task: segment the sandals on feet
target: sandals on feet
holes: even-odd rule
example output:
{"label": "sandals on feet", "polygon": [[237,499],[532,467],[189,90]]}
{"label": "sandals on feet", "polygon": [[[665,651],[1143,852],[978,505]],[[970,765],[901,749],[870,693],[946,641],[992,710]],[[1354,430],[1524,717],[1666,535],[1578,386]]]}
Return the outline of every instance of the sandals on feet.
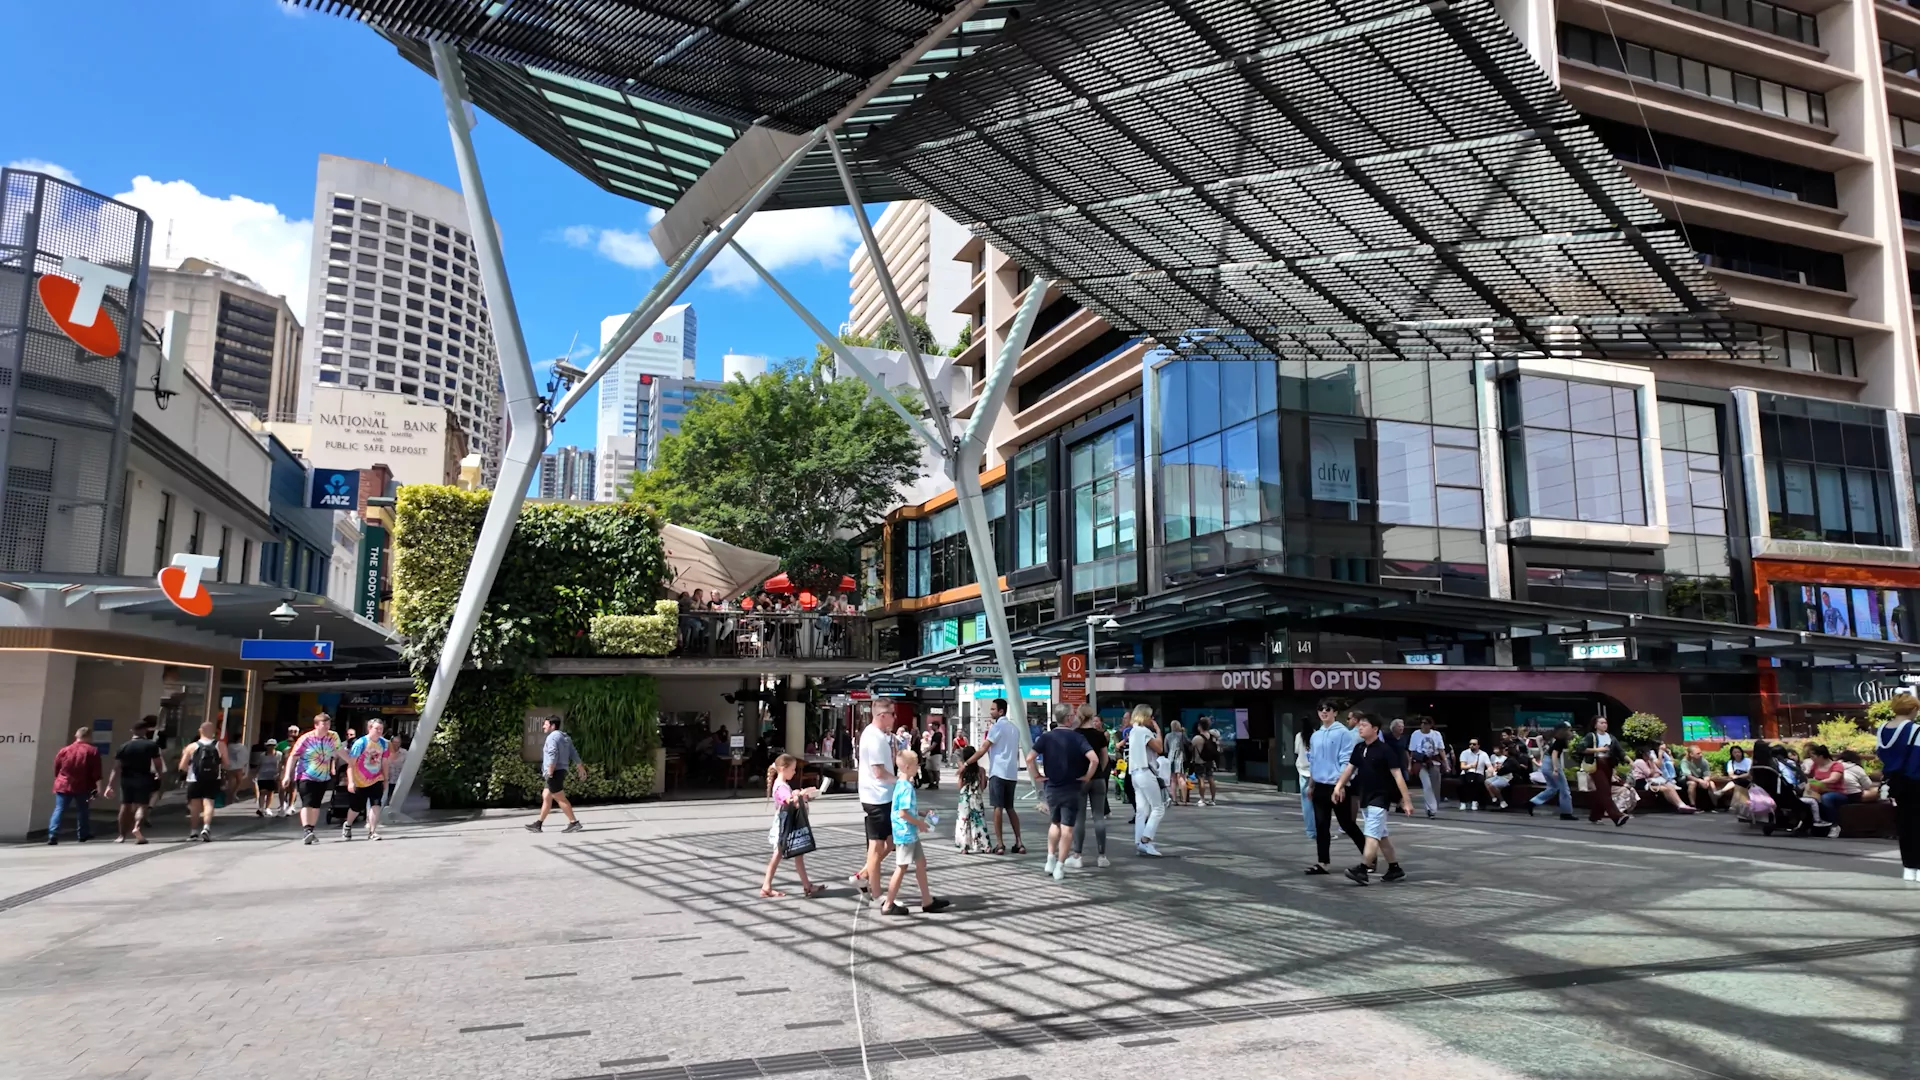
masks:
{"label": "sandals on feet", "polygon": [[1023,844],[1016,843],[1011,850],[1011,853],[1017,855],[1023,855],[1027,854],[1027,850]]}
{"label": "sandals on feet", "polygon": [[990,850],[990,854],[998,856],[1003,856],[1007,854],[1007,848],[1003,845],[997,845]]}
{"label": "sandals on feet", "polygon": [[785,898],[787,894],[776,889],[764,888],[759,889],[759,895],[764,898]]}

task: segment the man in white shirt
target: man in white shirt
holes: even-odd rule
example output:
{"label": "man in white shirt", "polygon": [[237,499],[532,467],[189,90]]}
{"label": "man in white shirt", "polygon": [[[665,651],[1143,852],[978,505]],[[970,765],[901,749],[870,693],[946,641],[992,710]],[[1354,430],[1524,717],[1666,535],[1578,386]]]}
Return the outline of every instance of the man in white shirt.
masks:
{"label": "man in white shirt", "polygon": [[1160,857],[1160,853],[1154,843],[1157,830],[1165,811],[1165,796],[1161,784],[1165,768],[1161,757],[1163,746],[1151,707],[1137,704],[1132,713],[1131,726],[1128,738],[1128,774],[1133,780],[1136,802],[1135,834],[1137,851],[1140,856]]}
{"label": "man in white shirt", "polygon": [[988,777],[988,803],[992,812],[992,825],[995,841],[992,853],[1002,855],[1009,853],[1004,840],[1003,813],[1012,826],[1014,837],[1012,854],[1026,854],[1021,838],[1021,827],[1015,804],[1020,758],[1020,739],[1018,727],[1007,715],[1007,700],[995,698],[990,707],[991,722],[984,738],[962,765],[961,769],[985,757]]}
{"label": "man in white shirt", "polygon": [[1407,747],[1412,765],[1417,771],[1423,794],[1423,802],[1427,818],[1431,819],[1437,816],[1445,756],[1444,739],[1434,728],[1431,716],[1419,716],[1419,727],[1409,738]]}
{"label": "man in white shirt", "polygon": [[1478,810],[1481,797],[1486,795],[1485,780],[1492,768],[1492,758],[1481,750],[1479,740],[1471,739],[1468,748],[1459,755],[1459,764],[1461,776],[1459,794],[1459,810]]}
{"label": "man in white shirt", "polygon": [[[869,883],[878,883],[881,864],[892,845],[891,812],[896,778],[894,741],[891,733],[894,725],[893,701],[877,699],[873,706],[872,722],[861,732],[857,746],[858,792],[863,811],[867,851],[865,868],[855,876]],[[878,902],[883,891],[875,887],[870,891]]]}

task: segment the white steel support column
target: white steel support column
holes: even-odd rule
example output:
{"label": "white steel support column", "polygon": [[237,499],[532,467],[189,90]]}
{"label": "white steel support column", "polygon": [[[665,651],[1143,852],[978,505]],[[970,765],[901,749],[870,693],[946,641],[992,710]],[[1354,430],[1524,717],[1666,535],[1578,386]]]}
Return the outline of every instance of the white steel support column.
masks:
{"label": "white steel support column", "polygon": [[686,248],[646,301],[634,310],[588,368],[586,376],[570,388],[553,409],[551,422],[558,423],[586,393],[707,267],[712,260],[733,241],[736,234],[773,194],[826,133],[825,127],[814,131],[753,194],[711,241],[687,262],[687,254],[700,244],[704,231]]}
{"label": "white steel support column", "polygon": [[736,253],[795,313],[836,356],[865,381],[876,396],[889,406],[904,420],[915,435],[939,452],[943,459],[951,460],[952,449],[926,427],[922,420],[906,408],[884,382],[854,355],[843,342],[822,323],[741,245],[734,243]]}
{"label": "white steel support column", "polygon": [[482,275],[504,383],[509,434],[501,470],[450,625],[410,749],[391,797],[395,810],[402,812],[459,674],[481,614],[501,564],[535,468],[546,443],[547,430],[540,413],[540,400],[472,140],[465,84],[456,47],[449,42],[432,42],[432,56],[449,127],[472,236]]}
{"label": "white steel support column", "polygon": [[1017,662],[1011,644],[1010,630],[999,586],[999,573],[990,533],[979,476],[990,433],[1010,390],[1011,381],[1051,282],[1036,277],[1018,309],[997,358],[987,374],[980,398],[949,462],[986,619],[1009,702],[1009,715],[1017,704],[1022,709],[1017,724],[1023,761],[1031,749],[1031,735],[1024,717]]}
{"label": "white steel support column", "polygon": [[925,399],[934,432],[942,439],[941,451],[953,435],[945,406],[936,395],[917,342],[913,338],[910,322],[880,248],[849,167],[835,135],[829,135],[826,140],[849,202],[849,207],[862,235],[868,258],[896,326],[899,340]]}

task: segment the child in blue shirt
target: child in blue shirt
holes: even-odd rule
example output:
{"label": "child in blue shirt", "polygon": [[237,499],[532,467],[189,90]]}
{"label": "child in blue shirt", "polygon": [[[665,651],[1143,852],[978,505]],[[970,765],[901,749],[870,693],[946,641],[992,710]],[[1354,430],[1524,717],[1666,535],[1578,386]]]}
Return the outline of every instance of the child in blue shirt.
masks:
{"label": "child in blue shirt", "polygon": [[950,901],[933,897],[929,888],[925,858],[920,839],[920,830],[933,828],[933,822],[919,815],[917,808],[917,792],[908,778],[918,776],[919,756],[909,748],[896,752],[896,780],[891,801],[891,821],[896,863],[881,910],[888,915],[906,915],[910,911],[896,900],[909,865],[916,873],[923,913],[936,913],[950,907]]}

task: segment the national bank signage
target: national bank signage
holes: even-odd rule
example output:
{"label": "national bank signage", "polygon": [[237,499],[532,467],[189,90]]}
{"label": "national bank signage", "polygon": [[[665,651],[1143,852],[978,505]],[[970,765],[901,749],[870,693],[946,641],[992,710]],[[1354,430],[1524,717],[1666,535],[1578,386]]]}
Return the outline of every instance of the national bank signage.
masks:
{"label": "national bank signage", "polygon": [[324,387],[315,389],[307,458],[318,468],[344,471],[368,469],[376,465],[387,465],[397,483],[447,484],[447,440],[451,414],[444,407],[412,404],[399,394]]}

